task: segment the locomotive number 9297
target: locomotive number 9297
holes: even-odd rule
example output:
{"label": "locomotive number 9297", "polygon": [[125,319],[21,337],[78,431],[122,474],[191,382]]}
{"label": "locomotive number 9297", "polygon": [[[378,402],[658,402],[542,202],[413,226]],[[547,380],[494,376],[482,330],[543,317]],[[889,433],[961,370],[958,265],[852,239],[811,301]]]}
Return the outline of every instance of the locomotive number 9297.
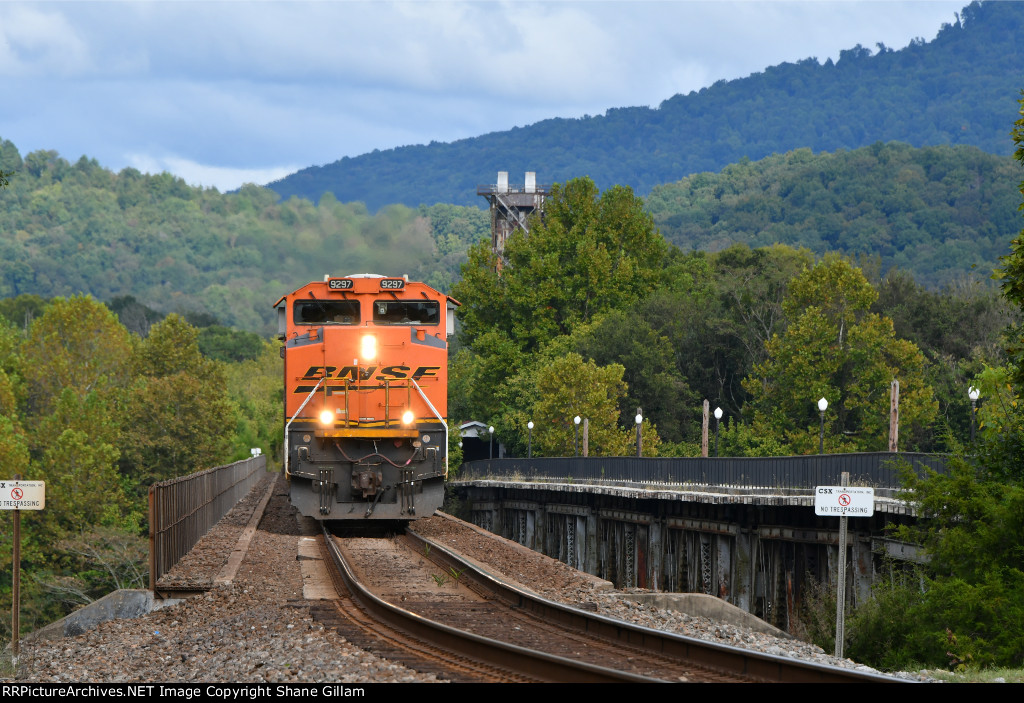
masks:
{"label": "locomotive number 9297", "polygon": [[283,341],[285,437],[283,471],[288,479],[292,502],[302,514],[320,520],[408,520],[431,515],[441,506],[447,469],[447,340],[453,329],[453,314],[458,302],[423,283],[372,274],[360,274],[312,282],[277,300],[279,336]]}

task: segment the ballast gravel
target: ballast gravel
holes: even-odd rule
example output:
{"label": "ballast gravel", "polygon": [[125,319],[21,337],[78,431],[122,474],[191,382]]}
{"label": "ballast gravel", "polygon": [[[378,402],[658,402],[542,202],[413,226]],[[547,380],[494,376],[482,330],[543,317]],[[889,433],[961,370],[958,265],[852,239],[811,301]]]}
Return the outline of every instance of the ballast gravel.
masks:
{"label": "ballast gravel", "polygon": [[[298,524],[282,477],[269,474],[160,582],[160,586],[210,590],[136,619],[108,621],[77,637],[50,640],[27,638],[23,642],[16,680],[36,682],[129,682],[346,683],[437,682],[435,675],[420,673],[362,650],[313,620],[302,594],[302,576],[297,558]],[[415,522],[414,530],[489,566],[491,571],[554,600],[644,626],[776,655],[873,671],[852,661],[833,658],[815,645],[629,601],[621,591],[602,589],[594,578],[540,554],[513,548],[500,538],[489,539],[470,526],[438,516]],[[271,481],[274,492],[243,562],[232,584],[211,586]],[[924,672],[899,674],[901,678],[935,682]]]}

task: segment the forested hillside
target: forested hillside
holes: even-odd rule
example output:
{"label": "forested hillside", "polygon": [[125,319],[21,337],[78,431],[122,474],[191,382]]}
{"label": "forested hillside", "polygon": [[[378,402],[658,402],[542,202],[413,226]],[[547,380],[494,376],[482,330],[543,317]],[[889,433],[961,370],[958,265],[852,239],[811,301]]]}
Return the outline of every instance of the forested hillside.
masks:
{"label": "forested hillside", "polygon": [[[284,197],[297,195],[316,201],[325,192],[332,192],[341,201],[363,201],[372,211],[391,203],[418,204],[442,202],[479,206],[475,185],[492,182],[498,170],[507,170],[515,180],[525,171],[537,171],[540,182],[551,183],[587,175],[603,189],[621,183],[644,195],[657,185],[705,171],[716,171],[745,157],[753,160],[807,146],[814,152],[853,149],[880,141],[901,141],[914,146],[969,144],[993,154],[1010,155],[1013,146],[1006,126],[1016,118],[1015,96],[1024,82],[1024,2],[973,2],[941,29],[931,41],[917,40],[904,49],[854,47],[842,52],[839,61],[820,63],[812,57],[795,64],[785,63],[739,80],[721,81],[703,90],[669,98],[656,108],[632,107],[609,109],[604,115],[579,119],[550,119],[529,126],[457,141],[379,151],[301,170],[268,186]],[[885,7],[879,4],[879,19],[883,22]]]}
{"label": "forested hillside", "polygon": [[[280,203],[272,192],[252,185],[232,194],[191,187],[167,174],[148,176],[130,169],[115,174],[84,157],[72,165],[53,152],[35,152],[22,158],[13,144],[0,141],[0,171],[11,172],[10,186],[0,191],[0,297],[87,294],[110,303],[121,315],[128,298],[163,313],[180,311],[202,328],[216,322],[264,334],[274,331],[271,305],[286,291],[326,273],[376,272],[420,277],[444,291],[456,280],[470,244],[489,238],[488,214],[476,208],[441,204],[415,209],[396,204],[371,215],[360,203],[342,204],[328,194],[316,205],[296,197]],[[718,173],[703,173],[653,189],[645,204],[666,239],[684,250],[722,250],[737,242],[754,247],[783,243],[820,255],[834,251],[877,258],[880,275],[896,266],[930,289],[949,284],[973,269],[985,279],[1007,250],[1016,225],[1016,194],[1012,186],[1013,158],[989,155],[974,147],[913,147],[881,143],[851,151],[815,155],[808,149],[730,165]]]}
{"label": "forested hillside", "polygon": [[274,302],[286,292],[322,275],[364,272],[409,275],[446,290],[455,278],[469,244],[489,236],[488,215],[478,209],[440,205],[415,210],[396,204],[371,215],[362,204],[343,204],[328,195],[315,204],[296,198],[281,203],[273,192],[250,185],[233,194],[191,187],[171,175],[148,176],[129,168],[115,174],[84,156],[73,165],[51,151],[34,152],[22,158],[14,144],[0,141],[0,171],[10,173],[10,186],[0,190],[0,297],[34,294],[47,297],[86,293],[106,302],[127,295],[164,313],[177,311],[204,313],[223,323],[265,333],[272,331]]}
{"label": "forested hillside", "polygon": [[720,250],[738,242],[757,247],[778,243],[807,248],[819,256],[829,251],[879,257],[883,273],[894,266],[913,273],[918,280],[936,286],[950,283],[973,268],[988,277],[1020,227],[1014,178],[1019,168],[1010,157],[993,156],[971,146],[915,148],[899,143],[877,144],[855,150],[815,155],[805,148],[754,162],[744,160],[717,173],[702,173],[654,189],[645,202],[665,238],[683,249]]}

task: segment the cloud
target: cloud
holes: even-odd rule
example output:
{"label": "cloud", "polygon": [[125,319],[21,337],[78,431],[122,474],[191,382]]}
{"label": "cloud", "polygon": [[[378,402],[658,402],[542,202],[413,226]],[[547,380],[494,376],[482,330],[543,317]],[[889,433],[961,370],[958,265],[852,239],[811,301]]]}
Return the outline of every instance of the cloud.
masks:
{"label": "cloud", "polygon": [[72,76],[87,70],[92,63],[87,44],[63,14],[57,11],[43,11],[34,6],[12,5],[0,5],[0,75],[45,75]]}
{"label": "cloud", "polygon": [[169,172],[182,179],[191,186],[214,187],[223,192],[237,189],[245,184],[261,184],[276,180],[296,171],[303,166],[292,165],[263,168],[232,168],[198,163],[189,159],[174,157],[156,158],[143,154],[129,154],[126,159],[129,165],[144,173],[155,174]]}

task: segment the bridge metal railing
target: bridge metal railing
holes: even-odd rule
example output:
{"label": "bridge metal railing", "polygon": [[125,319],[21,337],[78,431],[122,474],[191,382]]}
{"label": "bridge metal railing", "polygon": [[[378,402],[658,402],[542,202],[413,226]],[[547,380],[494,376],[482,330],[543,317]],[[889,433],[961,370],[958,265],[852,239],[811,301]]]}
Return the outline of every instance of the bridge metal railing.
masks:
{"label": "bridge metal railing", "polygon": [[266,457],[262,455],[154,484],[149,488],[150,588],[153,589],[160,579],[240,500],[258,483],[266,468]]}
{"label": "bridge metal railing", "polygon": [[878,452],[780,457],[664,458],[611,457],[511,458],[472,461],[463,464],[455,477],[456,481],[493,478],[533,481],[559,481],[636,484],[663,487],[719,487],[781,491],[809,489],[819,485],[840,485],[842,472],[850,472],[850,484],[897,490],[901,487],[898,468],[901,462],[909,463],[919,475],[926,469],[943,472],[946,464],[945,456],[931,454]]}

